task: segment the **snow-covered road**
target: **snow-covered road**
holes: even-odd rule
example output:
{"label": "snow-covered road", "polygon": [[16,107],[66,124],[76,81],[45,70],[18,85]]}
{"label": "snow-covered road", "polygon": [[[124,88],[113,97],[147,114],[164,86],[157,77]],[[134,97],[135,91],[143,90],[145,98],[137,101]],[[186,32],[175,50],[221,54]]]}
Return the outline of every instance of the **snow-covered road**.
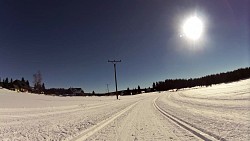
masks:
{"label": "snow-covered road", "polygon": [[216,85],[211,87],[186,89],[173,92],[152,93],[133,96],[121,96],[119,100],[115,100],[115,97],[58,97],[12,92],[4,89],[0,89],[0,140],[73,140],[136,140],[233,140],[249,140],[250,128],[250,79],[227,84]]}

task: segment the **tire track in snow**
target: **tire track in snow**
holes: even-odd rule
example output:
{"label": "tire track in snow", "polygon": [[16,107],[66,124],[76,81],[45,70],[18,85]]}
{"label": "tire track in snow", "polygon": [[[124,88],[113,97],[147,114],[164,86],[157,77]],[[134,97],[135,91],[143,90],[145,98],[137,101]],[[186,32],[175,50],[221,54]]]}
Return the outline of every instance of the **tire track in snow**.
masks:
{"label": "tire track in snow", "polygon": [[133,104],[124,109],[117,113],[113,116],[107,119],[102,121],[91,127],[83,131],[77,136],[70,140],[73,141],[81,141],[85,140],[93,135],[106,126],[116,119],[123,114],[135,106],[139,101],[138,101]]}
{"label": "tire track in snow", "polygon": [[167,118],[171,120],[174,123],[178,125],[191,133],[200,139],[207,141],[226,141],[226,139],[222,137],[215,135],[214,134],[207,131],[205,131],[202,129],[194,127],[193,125],[187,122],[182,120],[171,114],[167,112],[161,108],[156,104],[156,101],[160,96],[156,98],[155,98],[153,102],[153,104],[157,110]]}

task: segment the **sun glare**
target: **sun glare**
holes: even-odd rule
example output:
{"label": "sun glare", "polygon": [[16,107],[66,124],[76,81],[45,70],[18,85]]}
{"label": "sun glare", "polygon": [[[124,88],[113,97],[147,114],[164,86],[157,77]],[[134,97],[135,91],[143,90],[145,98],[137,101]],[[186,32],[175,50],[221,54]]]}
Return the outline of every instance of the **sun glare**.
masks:
{"label": "sun glare", "polygon": [[183,28],[184,36],[188,37],[190,39],[195,40],[199,39],[202,33],[203,29],[203,24],[201,20],[195,16],[193,17],[192,17],[186,20],[183,26]]}

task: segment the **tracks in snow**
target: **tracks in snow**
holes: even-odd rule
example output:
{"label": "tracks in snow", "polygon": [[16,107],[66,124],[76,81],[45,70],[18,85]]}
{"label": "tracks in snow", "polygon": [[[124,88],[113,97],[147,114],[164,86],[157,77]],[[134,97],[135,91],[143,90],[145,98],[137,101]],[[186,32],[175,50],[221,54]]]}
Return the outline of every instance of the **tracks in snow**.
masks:
{"label": "tracks in snow", "polygon": [[193,126],[192,124],[180,119],[180,118],[177,117],[167,112],[163,109],[159,107],[156,103],[156,100],[160,97],[158,97],[154,99],[153,104],[158,111],[165,117],[169,119],[175,124],[176,124],[189,132],[194,135],[198,138],[202,140],[209,141],[227,141],[223,138],[213,134],[206,131],[204,131],[201,129],[199,129]]}
{"label": "tracks in snow", "polygon": [[[223,138],[218,136],[203,130],[193,126],[192,124],[185,121],[167,112],[163,109],[158,106],[156,102],[156,100],[160,97],[158,97],[153,100],[153,104],[156,109],[163,115],[175,124],[193,135],[194,136],[200,140],[211,141],[227,141]],[[95,125],[81,132],[75,137],[69,140],[74,141],[81,141],[86,140],[97,133],[102,129],[114,121],[123,114],[128,111],[136,105],[140,101],[138,101],[133,104],[122,110],[111,117],[98,123]]]}
{"label": "tracks in snow", "polygon": [[[1,112],[1,108],[0,111],[0,120],[3,119],[9,119],[8,121],[4,122],[5,123],[0,122],[0,126],[8,124],[9,125],[16,125],[24,122],[23,121],[25,118],[27,122],[29,119],[33,119],[40,120],[42,116],[43,117],[52,117],[57,116],[61,114],[68,114],[85,111],[94,109],[110,105],[107,103],[103,103],[101,104],[94,104],[89,107],[84,107],[80,105],[68,106],[56,108],[48,109],[50,108],[43,110],[45,111],[38,111],[33,113],[27,109],[23,109],[25,110],[21,113],[14,113],[14,111],[10,113],[5,114],[5,112]],[[62,109],[65,108],[65,110]],[[19,109],[15,110],[16,111]],[[40,109],[35,109],[38,110]]]}
{"label": "tracks in snow", "polygon": [[107,119],[102,121],[103,122],[98,123],[95,125],[87,129],[82,132],[77,136],[70,140],[73,141],[81,141],[85,140],[96,133],[103,128],[109,124],[123,114],[135,106],[138,102],[135,102],[135,103],[131,105],[117,113],[113,116]]}

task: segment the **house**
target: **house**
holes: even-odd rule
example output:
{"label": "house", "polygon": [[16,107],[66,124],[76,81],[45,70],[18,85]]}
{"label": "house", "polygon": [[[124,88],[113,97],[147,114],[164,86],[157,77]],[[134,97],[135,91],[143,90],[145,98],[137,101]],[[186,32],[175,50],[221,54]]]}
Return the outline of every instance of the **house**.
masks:
{"label": "house", "polygon": [[80,88],[69,88],[69,92],[73,95],[80,96],[80,95],[84,95],[84,91]]}
{"label": "house", "polygon": [[30,87],[31,86],[27,85],[28,84],[24,82],[19,80],[15,80],[13,83],[13,87],[10,89],[18,92],[26,92],[30,91]]}

